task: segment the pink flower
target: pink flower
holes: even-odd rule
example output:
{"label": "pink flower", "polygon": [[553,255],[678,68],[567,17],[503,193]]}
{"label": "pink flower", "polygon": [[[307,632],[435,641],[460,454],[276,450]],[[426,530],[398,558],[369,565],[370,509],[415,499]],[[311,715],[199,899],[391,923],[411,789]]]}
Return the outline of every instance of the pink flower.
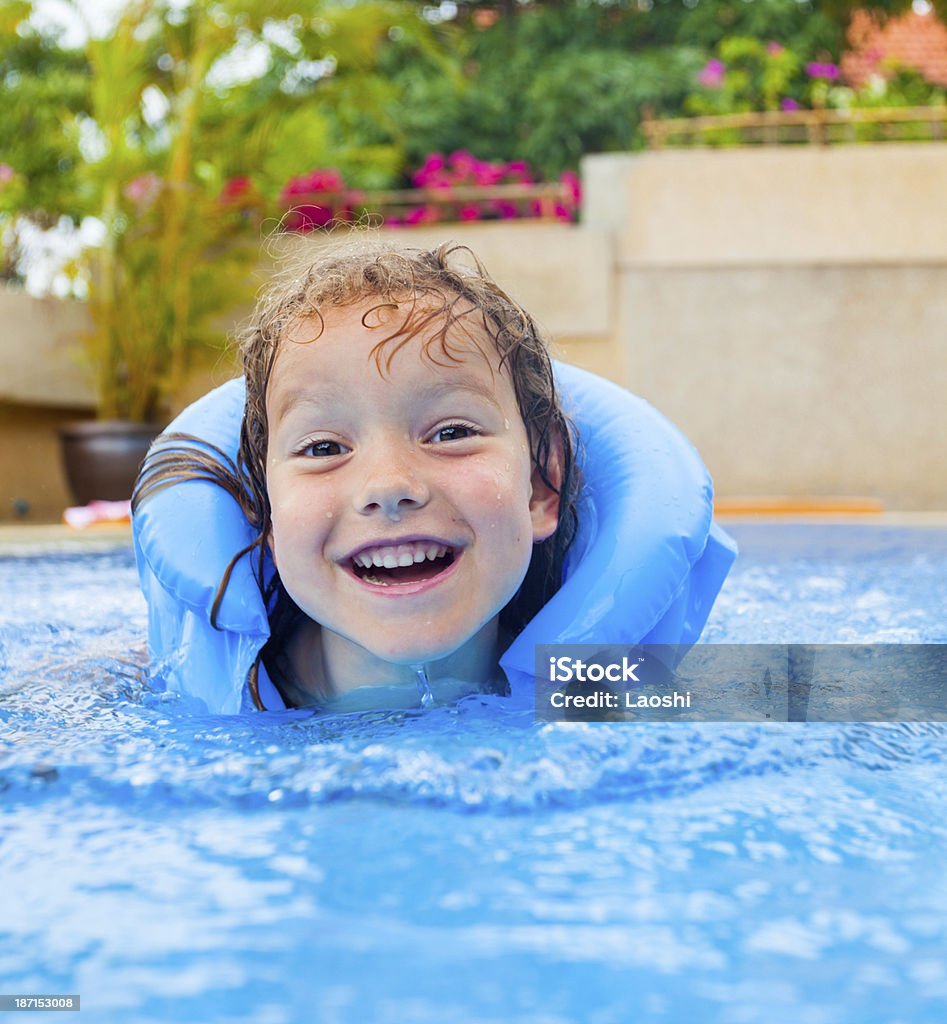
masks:
{"label": "pink flower", "polygon": [[504,176],[505,169],[502,165],[496,164],[492,164],[478,161],[475,166],[473,172],[475,184],[481,186],[489,186],[497,184],[501,182]]}
{"label": "pink flower", "polygon": [[717,88],[722,84],[725,72],[725,66],[723,62],[716,58],[710,59],[698,75],[698,81],[700,85],[706,88]]}
{"label": "pink flower", "polygon": [[528,164],[522,160],[518,160],[507,163],[505,171],[506,175],[514,180],[514,182],[526,184],[532,183],[532,174]]}
{"label": "pink flower", "polygon": [[464,174],[469,174],[474,172],[476,165],[480,162],[468,151],[462,149],[451,154],[449,158],[449,163],[454,171]]}
{"label": "pink flower", "polygon": [[831,81],[839,78],[840,72],[837,65],[830,63],[825,63],[811,62],[806,65],[806,73],[810,78],[830,80]]}
{"label": "pink flower", "polygon": [[238,203],[241,199],[248,198],[250,193],[252,193],[252,183],[249,177],[245,176],[239,176],[230,179],[224,184],[219,197],[221,202],[226,205]]}
{"label": "pink flower", "polygon": [[11,165],[6,163],[0,163],[0,186],[9,182],[17,175],[14,169]]}
{"label": "pink flower", "polygon": [[328,224],[333,218],[332,207],[307,204],[292,208],[285,219],[285,227],[286,231],[308,232]]}
{"label": "pink flower", "polygon": [[532,184],[533,179],[529,166],[525,161],[495,162],[481,160],[466,150],[457,150],[446,158],[439,153],[431,153],[420,168],[412,175],[411,180],[415,187],[449,192],[454,186],[471,186],[488,187],[508,183]]}
{"label": "pink flower", "polygon": [[423,207],[417,207],[407,211],[404,216],[403,221],[404,225],[415,225],[433,222],[439,218],[437,212],[432,206],[425,206]]}
{"label": "pink flower", "polygon": [[779,43],[775,41],[772,41],[767,44],[767,53],[772,56],[778,55],[784,51],[784,47]]}
{"label": "pink flower", "polygon": [[344,183],[342,177],[339,172],[334,169],[315,169],[309,176],[308,181],[311,192],[332,191],[341,191],[344,187]]}
{"label": "pink flower", "polygon": [[344,190],[344,182],[340,173],[334,169],[316,169],[306,174],[292,178],[284,187],[280,195],[281,202],[298,195],[307,195],[320,192],[339,192]]}
{"label": "pink flower", "polygon": [[135,204],[141,209],[148,207],[155,201],[162,188],[162,179],[152,172],[146,172],[137,176],[127,183],[122,191],[124,196]]}
{"label": "pink flower", "polygon": [[[415,186],[443,194],[445,199],[452,200],[454,188],[472,186],[485,189],[506,184],[532,184],[534,179],[528,164],[525,160],[501,161],[483,161],[467,150],[458,150],[445,157],[438,153],[429,154],[420,168],[413,173],[411,180]],[[446,216],[454,216],[462,221],[471,221],[487,218],[511,218],[540,214],[539,204],[532,202],[527,208],[524,203],[495,199],[457,204],[456,213],[448,214],[439,203],[426,207],[409,210],[400,216],[400,222],[406,224],[430,223]],[[564,179],[574,200],[578,202],[578,179],[574,174]]]}
{"label": "pink flower", "polygon": [[795,111],[801,109],[801,105],[794,99],[790,97],[786,97],[780,101],[780,109],[784,111]]}
{"label": "pink flower", "polygon": [[426,187],[441,176],[445,166],[445,159],[441,153],[436,152],[428,155],[423,165],[415,173],[412,178],[413,183],[417,188]]}
{"label": "pink flower", "polygon": [[568,194],[573,203],[578,206],[581,200],[581,182],[577,174],[572,171],[565,171],[560,177],[560,182],[566,186]]}

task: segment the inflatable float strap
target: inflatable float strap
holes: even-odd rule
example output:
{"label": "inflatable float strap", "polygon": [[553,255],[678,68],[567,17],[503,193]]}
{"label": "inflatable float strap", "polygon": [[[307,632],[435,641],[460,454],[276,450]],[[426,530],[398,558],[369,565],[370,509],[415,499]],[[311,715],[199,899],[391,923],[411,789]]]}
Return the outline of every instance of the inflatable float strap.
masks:
{"label": "inflatable float strap", "polygon": [[[678,429],[646,402],[611,382],[579,369],[556,362],[555,371],[563,405],[576,424],[583,442],[578,532],[565,560],[562,586],[499,659],[515,694],[533,690],[534,645],[542,643],[691,644],[697,639],[736,554],[735,544],[712,520],[712,482],[697,453]],[[213,713],[236,713],[246,706],[246,675],[270,633],[267,615],[249,556],[237,561],[213,628],[209,617],[223,572],[235,554],[254,540],[256,534],[236,502],[222,487],[209,481],[189,480],[157,492],[139,507],[132,522],[138,572],[149,609],[149,643],[156,673],[170,690],[200,698]],[[236,459],[245,395],[243,380],[226,383],[188,407],[168,428],[168,432],[190,434]],[[261,694],[267,709],[283,707],[276,689],[261,675]],[[274,572],[267,554],[264,573]]]}

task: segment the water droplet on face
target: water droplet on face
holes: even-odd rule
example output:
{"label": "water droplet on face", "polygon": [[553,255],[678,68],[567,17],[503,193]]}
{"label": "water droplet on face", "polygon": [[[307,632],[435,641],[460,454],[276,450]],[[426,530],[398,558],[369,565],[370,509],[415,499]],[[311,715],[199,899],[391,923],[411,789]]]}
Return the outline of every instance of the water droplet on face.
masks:
{"label": "water droplet on face", "polygon": [[325,514],[327,519],[331,519],[333,518],[333,514],[330,510]]}
{"label": "water droplet on face", "polygon": [[509,420],[505,418],[504,421],[504,428],[505,430],[509,430],[511,426],[511,425]]}

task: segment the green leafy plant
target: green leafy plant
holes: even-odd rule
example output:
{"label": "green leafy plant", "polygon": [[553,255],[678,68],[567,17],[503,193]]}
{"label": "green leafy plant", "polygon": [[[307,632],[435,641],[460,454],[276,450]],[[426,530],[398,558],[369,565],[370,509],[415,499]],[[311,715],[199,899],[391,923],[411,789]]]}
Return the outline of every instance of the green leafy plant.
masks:
{"label": "green leafy plant", "polygon": [[758,110],[779,110],[783,100],[792,93],[801,71],[801,59],[789,49],[776,42],[765,43],[749,37],[726,38],[718,47],[716,56],[708,60],[697,76],[698,89],[687,97],[684,108],[687,112],[698,115],[725,114]]}
{"label": "green leafy plant", "polygon": [[63,216],[77,219],[81,214],[76,193],[76,168],[80,160],[74,141],[62,126],[71,124],[78,113],[88,110],[89,68],[83,53],[61,46],[53,33],[29,29],[26,22],[33,9],[29,0],[0,0],[0,189],[0,280],[18,284],[21,279],[21,230],[29,228],[49,229]]}
{"label": "green leafy plant", "polygon": [[[688,95],[684,105],[687,112],[697,115],[726,115],[758,111],[835,110],[851,110],[944,105],[945,89],[926,81],[919,72],[888,63],[881,65],[867,83],[856,89],[844,83],[839,65],[825,58],[806,60],[777,42],[764,44],[752,38],[737,37],[723,40],[697,76],[695,90]],[[743,141],[739,128],[718,128],[704,134],[703,141],[719,145],[737,145]],[[883,125],[853,121],[852,141],[871,141],[885,137]],[[929,138],[928,128],[919,125],[914,135],[902,127],[900,137]]]}
{"label": "green leafy plant", "polygon": [[[70,53],[31,26],[32,2],[0,0],[0,24],[13,40],[0,43],[5,75],[1,83],[0,139],[20,140],[0,170],[0,228],[27,221],[47,226],[61,216],[95,218],[102,226],[102,242],[86,249],[70,266],[77,294],[87,293],[94,328],[85,340],[85,355],[97,382],[100,417],[163,420],[195,360],[217,357],[226,337],[222,316],[250,298],[267,208],[262,198],[313,160],[338,162],[355,178],[396,177],[403,163],[395,93],[378,70],[383,52],[397,44],[434,55],[438,43],[414,5],[378,0],[355,4],[313,0],[128,0],[105,35],[91,34],[83,54]],[[18,274],[16,253],[6,258],[10,277]],[[47,168],[58,166],[58,192]],[[24,102],[35,99],[39,109],[31,114]]]}
{"label": "green leafy plant", "polygon": [[206,79],[216,60],[234,45],[231,25],[196,2],[185,17],[177,19],[150,2],[127,6],[108,36],[90,39],[91,103],[85,134],[95,139],[100,158],[86,161],[81,183],[105,228],[105,243],[86,252],[76,270],[87,275],[94,330],[86,340],[88,357],[97,375],[100,416],[146,422],[164,417],[169,396],[182,386],[192,355],[221,334],[213,330],[213,318],[246,296],[248,272],[256,260],[254,246],[235,244],[244,231],[248,209],[221,199],[221,167],[208,152],[201,131],[205,106],[215,101]]}

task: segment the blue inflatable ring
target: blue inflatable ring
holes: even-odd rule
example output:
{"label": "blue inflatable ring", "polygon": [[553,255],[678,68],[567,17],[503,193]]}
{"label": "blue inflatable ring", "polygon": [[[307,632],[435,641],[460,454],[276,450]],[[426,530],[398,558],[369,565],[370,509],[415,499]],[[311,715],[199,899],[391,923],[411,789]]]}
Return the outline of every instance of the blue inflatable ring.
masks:
{"label": "blue inflatable ring", "polygon": [[[682,434],[648,403],[612,383],[575,367],[556,363],[555,370],[564,406],[578,426],[584,447],[578,533],[565,562],[562,586],[499,660],[516,695],[533,689],[534,646],[540,643],[691,644],[697,639],[737,552],[734,543],[712,520],[712,484],[700,457]],[[169,689],[197,697],[214,713],[235,713],[244,708],[247,674],[269,634],[267,616],[249,557],[237,562],[217,615],[217,629],[210,625],[210,613],[223,573],[236,552],[252,543],[256,535],[237,504],[218,484],[194,479],[159,491],[140,506],[132,522],[139,577],[149,607],[149,643],[156,673]],[[187,408],[167,430],[190,434],[236,458],[245,396],[242,379],[221,386]],[[269,680],[259,689],[267,709],[284,706]]]}

